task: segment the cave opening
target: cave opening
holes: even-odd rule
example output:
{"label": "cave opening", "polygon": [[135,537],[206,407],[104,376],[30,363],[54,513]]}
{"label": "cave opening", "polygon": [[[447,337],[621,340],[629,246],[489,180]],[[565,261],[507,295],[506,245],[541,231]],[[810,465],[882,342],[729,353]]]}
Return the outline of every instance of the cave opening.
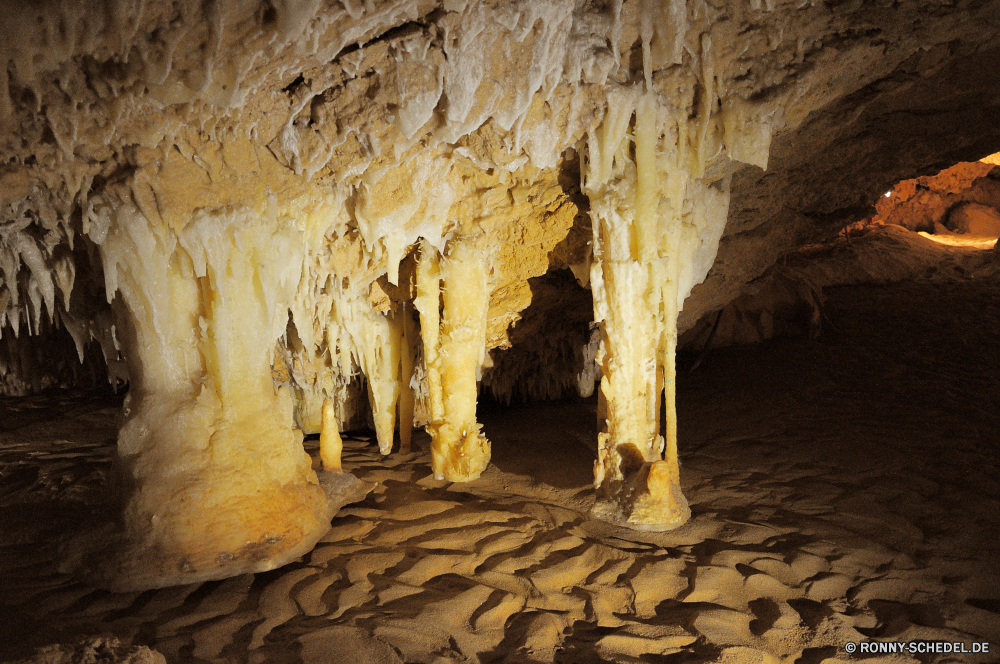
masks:
{"label": "cave opening", "polygon": [[935,174],[901,182],[885,194],[886,201],[879,201],[876,206],[877,212],[872,221],[876,223],[895,223],[935,241],[956,246],[990,248],[1000,234],[1000,170],[996,169],[1000,161],[1000,154],[992,154],[976,162],[961,162]]}

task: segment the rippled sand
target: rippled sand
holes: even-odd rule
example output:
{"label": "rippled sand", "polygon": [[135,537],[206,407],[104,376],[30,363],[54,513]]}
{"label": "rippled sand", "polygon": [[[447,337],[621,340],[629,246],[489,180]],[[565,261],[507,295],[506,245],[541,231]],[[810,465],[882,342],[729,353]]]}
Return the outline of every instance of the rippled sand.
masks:
{"label": "rippled sand", "polygon": [[[986,278],[951,284],[840,288],[828,291],[829,324],[819,340],[777,340],[756,348],[712,351],[694,373],[681,378],[679,397],[682,483],[694,514],[689,524],[667,534],[634,533],[588,519],[595,434],[593,402],[572,401],[506,408],[484,405],[481,412],[495,461],[480,480],[462,485],[432,480],[423,434],[413,455],[381,458],[373,440],[345,439],[345,468],[379,486],[364,502],[343,509],[329,535],[302,561],[272,572],[183,587],[121,595],[92,589],[56,573],[57,545],[70,533],[102,517],[119,402],[86,394],[3,401],[0,410],[0,661],[28,657],[39,646],[103,634],[150,647],[172,662],[795,662],[851,661],[842,645],[870,638],[992,642],[990,656],[926,657],[920,661],[998,661],[1000,646],[1000,281]],[[918,661],[906,655],[866,662]]]}

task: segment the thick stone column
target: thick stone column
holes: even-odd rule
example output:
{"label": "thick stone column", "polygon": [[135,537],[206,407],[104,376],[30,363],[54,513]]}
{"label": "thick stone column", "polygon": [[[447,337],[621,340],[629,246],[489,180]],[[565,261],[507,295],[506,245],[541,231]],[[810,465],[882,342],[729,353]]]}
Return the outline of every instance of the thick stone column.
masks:
{"label": "thick stone column", "polygon": [[[685,523],[691,514],[680,487],[675,402],[675,362],[677,319],[683,300],[705,273],[715,255],[728,208],[728,187],[724,181],[719,188],[699,181],[704,172],[704,155],[722,143],[720,136],[704,118],[689,119],[686,109],[677,114],[663,105],[647,81],[647,92],[627,89],[612,92],[604,121],[590,137],[583,188],[591,200],[594,256],[591,277],[596,321],[601,325],[602,340],[597,359],[602,370],[601,391],[603,410],[595,475],[597,501],[592,513],[599,518],[641,529],[668,530]],[[666,420],[665,437],[660,435],[661,399],[665,399]]]}
{"label": "thick stone column", "polygon": [[302,433],[292,427],[292,400],[286,388],[275,393],[270,372],[274,343],[285,327],[288,305],[299,279],[303,246],[292,219],[281,219],[276,210],[257,212],[196,213],[179,232],[123,204],[106,210],[90,233],[101,249],[109,298],[114,296],[118,338],[130,365],[130,389],[118,442],[118,456],[124,476],[124,515],[120,530],[111,534],[101,550],[83,563],[85,571],[114,590],[135,590],[208,580],[272,569],[303,555],[328,529],[337,507],[325,493],[302,446]]}

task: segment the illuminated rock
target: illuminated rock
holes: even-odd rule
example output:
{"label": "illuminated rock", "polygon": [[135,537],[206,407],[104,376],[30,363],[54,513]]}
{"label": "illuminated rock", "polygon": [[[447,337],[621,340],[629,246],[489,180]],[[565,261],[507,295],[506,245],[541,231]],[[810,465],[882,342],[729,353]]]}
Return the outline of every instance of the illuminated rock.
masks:
{"label": "illuminated rock", "polygon": [[[959,163],[935,174],[902,181],[877,200],[873,222],[899,225],[913,231],[934,232],[952,232],[988,235],[989,233],[971,232],[970,227],[974,230],[990,231],[994,224],[991,220],[1000,204],[1000,170],[991,160]],[[967,205],[973,206],[963,213]]]}
{"label": "illuminated rock", "polygon": [[[689,516],[680,487],[674,373],[676,334],[724,304],[792,247],[870,204],[892,182],[960,152],[991,152],[996,2],[951,8],[927,2],[876,7],[782,2],[445,2],[126,2],[49,4],[6,1],[0,35],[0,322],[8,348],[0,356],[3,390],[21,392],[75,380],[64,359],[74,353],[130,390],[119,445],[125,503],[123,524],[104,546],[114,554],[82,557],[79,564],[115,588],[138,588],[266,569],[297,557],[323,535],[340,497],[364,495],[337,466],[337,429],[372,424],[382,454],[409,450],[412,427],[424,425],[431,435],[432,473],[443,480],[472,480],[489,464],[490,446],[475,417],[481,378],[498,393],[554,396],[566,387],[588,395],[599,378],[602,428],[595,474],[598,517],[643,529],[675,528]],[[558,269],[592,292],[593,330],[575,312],[557,344],[513,333],[534,298],[531,281]],[[501,356],[516,337],[548,371],[513,371]],[[321,433],[321,462],[330,475],[313,472],[300,440]],[[951,140],[943,128],[960,124],[975,137]],[[888,166],[871,155],[894,154]]]}

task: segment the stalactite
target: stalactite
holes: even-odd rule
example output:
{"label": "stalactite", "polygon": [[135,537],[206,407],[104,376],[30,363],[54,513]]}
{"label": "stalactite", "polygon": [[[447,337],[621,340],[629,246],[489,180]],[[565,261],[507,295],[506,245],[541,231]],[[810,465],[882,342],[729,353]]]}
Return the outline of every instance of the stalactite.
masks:
{"label": "stalactite", "polygon": [[402,333],[402,347],[400,361],[400,388],[399,413],[400,453],[408,453],[411,449],[412,432],[414,425],[414,412],[415,398],[411,384],[414,375],[415,345],[419,340],[415,327],[410,306],[405,304],[400,314]]}
{"label": "stalactite", "polygon": [[355,300],[350,303],[349,313],[345,320],[345,325],[351,334],[358,364],[367,380],[369,399],[380,451],[387,456],[392,450],[396,418],[396,411],[400,393],[400,370],[403,340],[401,322],[393,315],[385,315],[373,310],[366,300]]}
{"label": "stalactite", "polygon": [[343,223],[342,201],[334,197],[317,216],[323,220],[312,226],[312,237],[305,238],[307,255],[302,278],[290,308],[290,322],[284,338],[277,344],[275,380],[277,385],[288,385],[292,391],[296,426],[307,434],[318,433],[322,430],[323,405],[328,397],[332,401],[336,421],[340,430],[362,427],[366,414],[368,397],[362,380],[357,380],[356,348],[347,323],[357,305],[365,310],[364,304],[353,302],[359,298],[342,287],[337,267],[330,263],[331,240],[326,236],[329,226]]}

